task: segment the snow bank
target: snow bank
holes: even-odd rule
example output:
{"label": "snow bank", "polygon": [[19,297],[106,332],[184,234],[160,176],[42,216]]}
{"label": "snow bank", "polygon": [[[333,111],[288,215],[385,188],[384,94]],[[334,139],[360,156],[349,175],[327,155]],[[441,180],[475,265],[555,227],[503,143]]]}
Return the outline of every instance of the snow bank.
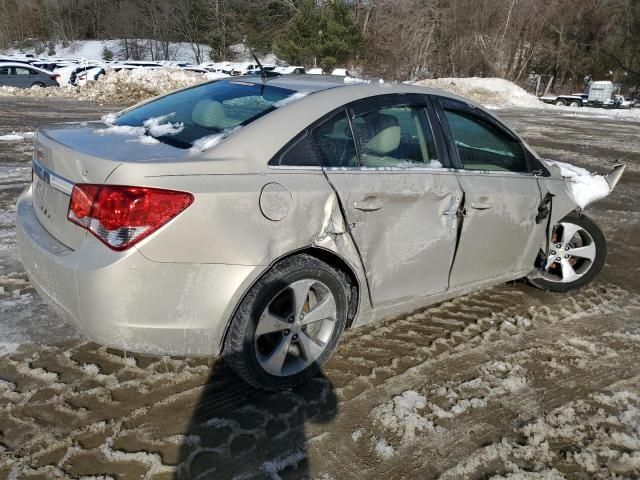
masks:
{"label": "snow bank", "polygon": [[26,97],[71,97],[81,100],[130,103],[140,101],[183,88],[209,81],[209,77],[204,74],[173,68],[165,68],[163,69],[141,69],[113,71],[109,69],[106,74],[95,81],[91,81],[80,87],[67,86],[54,88],[33,87],[29,89],[22,89],[14,87],[0,87],[0,95],[8,95]]}
{"label": "snow bank", "polygon": [[34,135],[34,132],[15,132],[15,131],[10,134],[0,135],[0,141],[22,141],[26,140],[33,139]]}
{"label": "snow bank", "polygon": [[560,168],[561,174],[564,178],[568,180],[569,190],[576,204],[583,208],[590,203],[596,200],[606,197],[610,192],[609,184],[603,176],[594,174],[583,168],[575,166],[571,164],[550,160],[543,160],[546,164]]}
{"label": "snow bank", "polygon": [[444,78],[419,80],[415,84],[417,85],[444,90],[470,99],[490,108],[520,107],[529,108],[542,108],[546,105],[539,101],[537,97],[528,93],[522,88],[507,80],[499,78],[485,78],[471,77],[469,78]]}

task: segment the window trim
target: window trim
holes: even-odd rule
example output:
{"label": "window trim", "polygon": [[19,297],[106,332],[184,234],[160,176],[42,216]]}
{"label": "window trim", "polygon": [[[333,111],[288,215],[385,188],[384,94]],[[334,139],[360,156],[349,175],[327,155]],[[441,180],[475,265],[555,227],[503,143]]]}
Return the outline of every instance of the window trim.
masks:
{"label": "window trim", "polygon": [[[540,162],[533,162],[533,156],[524,145],[520,138],[504,124],[494,117],[488,114],[482,110],[460,100],[452,98],[440,96],[433,96],[433,102],[440,123],[447,147],[455,169],[465,172],[473,172],[481,174],[516,174],[522,176],[534,176],[534,165]],[[505,170],[495,170],[465,169],[460,159],[458,149],[455,143],[452,132],[444,111],[443,101],[453,103],[451,110],[460,112],[473,118],[477,118],[481,124],[484,123],[488,124],[498,132],[513,140],[519,145],[524,157],[527,169],[526,171],[517,172]]]}
{"label": "window trim", "polygon": [[[292,170],[296,169],[338,171],[378,172],[382,171],[391,172],[407,172],[411,171],[436,172],[450,172],[457,168],[454,164],[453,158],[448,151],[441,123],[431,95],[419,93],[388,93],[390,94],[377,95],[351,101],[326,113],[308,125],[299,132],[269,159],[266,166],[271,169],[285,169]],[[367,167],[362,165],[360,146],[353,130],[352,121],[354,117],[377,109],[382,106],[386,107],[403,106],[423,107],[427,122],[431,130],[436,150],[437,159],[443,167],[428,167],[424,166],[406,167]],[[313,130],[341,111],[346,112],[357,154],[358,166],[350,167],[337,167],[323,166],[320,153],[312,134]],[[270,163],[276,158],[295,141],[306,132],[309,136],[320,162],[320,166],[275,165]]]}

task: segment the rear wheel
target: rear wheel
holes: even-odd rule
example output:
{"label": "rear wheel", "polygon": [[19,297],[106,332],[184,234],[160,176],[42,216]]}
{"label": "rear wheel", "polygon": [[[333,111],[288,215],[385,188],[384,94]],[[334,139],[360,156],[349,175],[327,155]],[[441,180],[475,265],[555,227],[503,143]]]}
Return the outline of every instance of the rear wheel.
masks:
{"label": "rear wheel", "polygon": [[31,87],[36,87],[46,88],[46,86],[43,82],[37,81],[33,83],[32,83]]}
{"label": "rear wheel", "polygon": [[571,107],[580,107],[582,106],[581,102],[577,101],[578,100],[574,100],[569,103],[570,108]]}
{"label": "rear wheel", "polygon": [[272,268],[249,292],[234,315],[224,344],[223,355],[226,364],[251,385],[268,390],[277,390],[291,388],[314,376],[333,353],[346,324],[349,285],[346,275],[333,267],[309,255],[298,255],[284,260]]}
{"label": "rear wheel", "polygon": [[567,105],[565,101],[561,99],[557,99],[555,103],[556,106],[565,106]]}
{"label": "rear wheel", "polygon": [[581,287],[592,281],[602,268],[605,262],[607,251],[605,238],[598,226],[586,216],[575,213],[571,213],[554,226],[548,249],[548,255],[543,266],[544,272],[540,277],[529,279],[532,284],[542,289],[559,292],[567,292]]}

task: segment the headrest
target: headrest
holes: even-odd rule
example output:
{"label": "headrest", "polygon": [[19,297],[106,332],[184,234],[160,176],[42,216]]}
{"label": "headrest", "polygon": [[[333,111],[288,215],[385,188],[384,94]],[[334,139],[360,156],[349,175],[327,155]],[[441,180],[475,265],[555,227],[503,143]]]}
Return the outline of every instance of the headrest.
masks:
{"label": "headrest", "polygon": [[399,147],[401,139],[401,132],[398,119],[394,116],[377,112],[372,112],[364,117],[365,123],[358,125],[357,129],[364,152],[374,154],[385,155],[394,151]]}
{"label": "headrest", "polygon": [[197,102],[192,112],[192,119],[195,124],[207,128],[214,128],[223,129],[228,126],[223,105],[219,101],[208,99],[203,99]]}

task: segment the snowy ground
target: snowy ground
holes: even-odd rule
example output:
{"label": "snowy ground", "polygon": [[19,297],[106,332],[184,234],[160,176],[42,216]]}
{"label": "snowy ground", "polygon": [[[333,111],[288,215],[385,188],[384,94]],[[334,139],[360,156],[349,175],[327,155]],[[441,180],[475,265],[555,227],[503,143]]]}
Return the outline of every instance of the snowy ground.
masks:
{"label": "snowy ground", "polygon": [[0,140],[0,463],[0,478],[78,478],[104,476],[120,479],[225,478],[286,478],[349,479],[396,478],[489,479],[636,478],[640,475],[640,309],[640,211],[639,122],[568,115],[560,109],[499,111],[545,156],[603,172],[617,160],[631,164],[613,196],[595,206],[590,213],[606,233],[609,249],[606,267],[594,285],[569,295],[548,294],[518,283],[504,285],[425,309],[403,318],[348,333],[322,375],[305,387],[286,393],[266,394],[252,390],[234,377],[221,362],[205,359],[132,356],[85,341],[58,321],[33,291],[16,257],[13,205],[19,192],[29,181],[30,134],[37,124],[49,121],[91,119],[118,107],[103,107],[65,99],[0,98],[0,136],[14,135],[25,139]]}

